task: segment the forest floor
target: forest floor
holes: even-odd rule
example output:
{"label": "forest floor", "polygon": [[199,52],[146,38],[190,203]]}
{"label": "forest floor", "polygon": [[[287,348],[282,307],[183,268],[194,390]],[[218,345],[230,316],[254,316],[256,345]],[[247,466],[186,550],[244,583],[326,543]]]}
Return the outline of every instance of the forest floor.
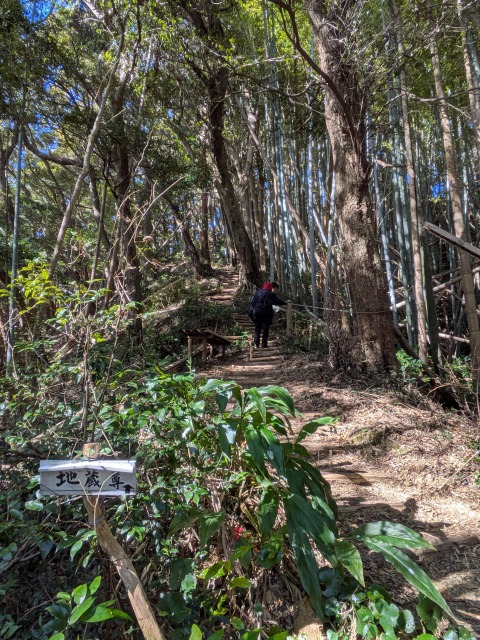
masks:
{"label": "forest floor", "polygon": [[[480,487],[477,482],[480,477],[478,443],[479,425],[461,413],[447,411],[427,397],[387,380],[355,379],[331,370],[324,361],[309,361],[308,354],[287,355],[272,341],[268,349],[256,350],[252,361],[247,361],[247,350],[223,359],[213,361],[197,374],[236,381],[244,388],[274,384],[287,388],[303,416],[292,424],[295,431],[312,418],[331,416],[338,420],[334,427],[322,427],[304,442],[316,461],[319,469],[330,484],[340,512],[339,525],[345,533],[363,522],[390,520],[411,526],[435,546],[436,552],[424,550],[410,553],[434,581],[453,611],[458,623],[464,625],[476,634],[480,633]],[[363,557],[367,580],[385,585],[403,607],[411,605],[414,591],[380,555],[366,551]],[[227,277],[221,303],[226,303],[233,278]],[[272,326],[273,339],[278,331]]]}

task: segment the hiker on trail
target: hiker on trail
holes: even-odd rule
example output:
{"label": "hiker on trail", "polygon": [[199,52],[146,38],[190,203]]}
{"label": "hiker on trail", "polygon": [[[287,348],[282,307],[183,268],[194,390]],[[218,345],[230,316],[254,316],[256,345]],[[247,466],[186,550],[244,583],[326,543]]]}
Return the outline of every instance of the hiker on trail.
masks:
{"label": "hiker on trail", "polygon": [[268,344],[269,331],[273,320],[273,305],[280,306],[286,305],[286,302],[277,297],[276,292],[278,289],[278,283],[265,282],[261,290],[256,291],[252,299],[249,315],[255,324],[254,341],[254,348],[260,348],[260,336],[262,337],[261,344],[262,348],[267,348]]}

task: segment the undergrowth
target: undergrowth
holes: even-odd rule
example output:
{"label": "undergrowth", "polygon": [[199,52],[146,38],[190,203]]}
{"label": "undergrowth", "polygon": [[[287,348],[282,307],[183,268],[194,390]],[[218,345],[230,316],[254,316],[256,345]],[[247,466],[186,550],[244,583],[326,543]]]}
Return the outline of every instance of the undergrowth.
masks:
{"label": "undergrowth", "polygon": [[[0,454],[3,460],[0,499],[0,638],[47,640],[140,637],[126,594],[99,548],[94,530],[88,525],[81,499],[39,495],[38,463],[43,459],[79,459],[84,441],[99,442],[102,457],[137,459],[137,495],[104,500],[108,522],[135,565],[157,616],[162,618],[164,633],[173,640],[267,639],[284,640],[291,634],[295,603],[307,596],[325,626],[329,640],[417,638],[470,639],[468,631],[449,626],[451,611],[431,580],[402,549],[430,548],[430,544],[408,527],[384,521],[364,524],[340,536],[337,525],[337,506],[329,486],[304,446],[305,439],[333,419],[325,416],[306,423],[298,434],[291,431],[290,421],[299,414],[287,390],[273,385],[243,390],[234,381],[196,380],[193,373],[170,375],[155,363],[155,356],[119,357],[118,339],[128,330],[128,309],[117,306],[91,317],[84,313],[87,304],[101,294],[82,289],[71,295],[39,279],[30,296],[55,296],[57,310],[40,339],[20,341],[15,375],[2,381]],[[398,608],[383,586],[365,584],[361,554],[367,549],[380,553],[419,591],[418,607],[413,611]],[[193,299],[185,308],[183,317],[212,318],[210,308]]]}
{"label": "undergrowth", "polygon": [[[296,436],[292,434],[288,424],[297,411],[286,389],[272,386],[242,390],[236,383],[216,380],[197,382],[191,374],[169,376],[156,367],[146,371],[122,370],[111,377],[95,416],[94,437],[101,440],[103,456],[135,457],[139,466],[137,496],[123,500],[106,500],[109,521],[144,577],[150,598],[160,616],[165,616],[172,639],[190,638],[192,632],[217,640],[223,636],[251,640],[261,635],[282,640],[288,635],[292,617],[267,598],[267,583],[283,592],[282,574],[293,573],[329,630],[331,640],[347,637],[353,628],[363,638],[417,637],[419,628],[433,634],[441,617],[450,615],[447,604],[424,573],[401,549],[427,548],[431,545],[405,526],[387,522],[366,523],[340,538],[336,523],[337,508],[327,482],[312,464],[302,442],[330,417],[309,421]],[[49,376],[38,375],[35,397],[19,387],[3,408],[9,459],[18,463],[3,477],[1,542],[3,550],[0,571],[9,578],[3,583],[2,628],[15,628],[15,638],[47,639],[53,627],[68,637],[81,625],[95,624],[95,605],[101,608],[97,623],[105,629],[96,637],[109,638],[114,624],[133,629],[132,622],[118,617],[129,608],[98,549],[94,532],[85,525],[81,501],[37,497],[36,462],[30,458],[32,441],[37,456],[60,458],[81,455],[75,406],[57,411],[55,429],[49,429],[44,419],[57,402]],[[398,608],[381,587],[365,584],[358,544],[379,552],[423,594],[415,613]],[[109,580],[113,601],[97,605],[92,601],[84,616],[75,617],[77,574]],[[16,591],[26,584],[30,612],[16,618]],[[45,594],[46,575],[52,572],[64,580],[54,580]],[[453,629],[442,637],[453,640]],[[283,628],[268,621],[278,619]],[[114,606],[114,614],[103,611]]]}

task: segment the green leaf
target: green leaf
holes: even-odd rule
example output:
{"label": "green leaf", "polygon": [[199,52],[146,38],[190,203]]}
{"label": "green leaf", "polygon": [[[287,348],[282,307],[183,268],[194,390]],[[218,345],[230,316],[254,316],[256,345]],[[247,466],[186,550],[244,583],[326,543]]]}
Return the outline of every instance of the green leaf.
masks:
{"label": "green leaf", "polygon": [[189,558],[177,558],[172,562],[169,582],[170,584],[170,588],[175,591],[179,589],[182,582],[186,575],[192,573],[193,567],[193,560]]}
{"label": "green leaf", "polygon": [[195,507],[189,507],[188,510],[184,509],[178,512],[173,518],[170,525],[169,532],[170,536],[185,528],[186,528],[195,522],[199,519],[201,514],[199,510]]}
{"label": "green leaf", "polygon": [[357,617],[356,632],[360,635],[368,640],[371,638],[376,638],[378,634],[378,630],[374,622],[374,618],[372,612],[367,608],[363,606],[357,610]]}
{"label": "green leaf", "polygon": [[430,634],[429,634],[424,633],[417,636],[416,636],[414,640],[437,640],[435,636]]}
{"label": "green leaf", "polygon": [[246,429],[245,434],[247,448],[259,473],[264,477],[269,477],[265,465],[265,458],[259,435],[255,429],[249,425]]}
{"label": "green leaf", "polygon": [[289,535],[292,527],[303,530],[309,534],[313,539],[323,555],[334,567],[338,564],[333,546],[337,533],[336,523],[332,513],[327,505],[316,498],[318,502],[315,509],[307,499],[292,493],[284,498],[284,504],[289,533]]}
{"label": "green leaf", "polygon": [[269,640],[284,640],[291,635],[289,631],[285,631],[277,633],[276,633],[272,635],[268,636]]}
{"label": "green leaf", "polygon": [[87,617],[83,619],[83,622],[90,623],[101,622],[107,620],[113,619],[115,616],[112,609],[107,608],[98,606],[94,609],[93,614],[89,615],[87,613]]}
{"label": "green leaf", "polygon": [[97,606],[94,611],[93,614],[86,618],[84,617],[82,618],[82,622],[89,623],[101,622],[107,620],[115,619],[119,619],[132,620],[130,615],[120,610],[107,608],[108,607]]}
{"label": "green leaf", "polygon": [[70,614],[71,609],[69,604],[65,602],[60,602],[47,607],[47,611],[48,611],[56,618],[58,618],[63,621],[67,620]]}
{"label": "green leaf", "polygon": [[230,621],[232,625],[237,631],[241,631],[245,629],[245,625],[242,620],[237,617],[233,616],[230,620]]}
{"label": "green leaf", "polygon": [[420,593],[416,610],[424,628],[433,633],[435,633],[439,623],[443,617],[443,610],[436,602],[422,593]]}
{"label": "green leaf", "polygon": [[189,594],[196,588],[197,582],[196,578],[194,574],[190,573],[185,576],[182,581],[180,587],[182,592],[186,594]]}
{"label": "green leaf", "polygon": [[89,591],[91,595],[92,595],[96,593],[101,583],[101,576],[97,576],[91,583],[89,586]]}
{"label": "green leaf", "polygon": [[56,599],[65,601],[70,602],[71,597],[69,593],[65,592],[58,592],[56,595]]}
{"label": "green leaf", "polygon": [[367,537],[364,541],[367,546],[372,550],[382,554],[401,574],[405,579],[422,593],[439,606],[448,614],[452,615],[449,607],[440,593],[426,573],[412,560],[401,551],[381,541],[375,541]]}
{"label": "green leaf", "polygon": [[218,429],[219,437],[220,447],[223,453],[229,458],[231,454],[231,446],[234,444],[236,436],[238,420],[225,422],[218,425]]}
{"label": "green leaf", "polygon": [[322,621],[325,620],[322,589],[319,580],[319,575],[318,568],[309,539],[305,532],[295,526],[293,522],[287,520],[289,534],[290,544],[295,557],[298,571],[302,585],[306,591],[312,603],[313,608]]}
{"label": "green leaf", "polygon": [[206,639],[209,640],[222,640],[224,634],[224,630],[223,627],[212,634]]}
{"label": "green leaf", "polygon": [[234,561],[244,556],[250,552],[251,552],[251,545],[249,544],[247,545],[242,542],[239,546],[235,547],[230,557],[230,561]]}
{"label": "green leaf", "polygon": [[460,640],[476,640],[476,637],[467,629],[463,626],[458,627],[459,636]]}
{"label": "green leaf", "polygon": [[93,606],[95,598],[93,597],[88,597],[82,604],[75,606],[68,620],[69,624],[72,625],[76,622]]}
{"label": "green leaf", "polygon": [[277,398],[281,400],[288,410],[288,411],[292,416],[296,415],[295,405],[293,399],[287,389],[274,385],[269,385],[264,387],[259,388],[259,392],[263,395],[272,396]]}
{"label": "green leaf", "polygon": [[43,503],[37,500],[31,500],[33,501],[28,501],[25,503],[25,507],[27,510],[38,511],[42,511],[44,507]]}
{"label": "green leaf", "polygon": [[239,588],[249,589],[252,585],[250,581],[247,578],[243,577],[236,577],[230,582],[229,587],[230,589]]}
{"label": "green leaf", "polygon": [[413,615],[411,611],[407,609],[402,610],[399,616],[398,624],[399,628],[407,634],[412,634],[415,629],[415,620]]}
{"label": "green leaf", "polygon": [[83,584],[78,586],[73,590],[72,594],[74,602],[78,605],[82,603],[86,598],[88,593],[88,588],[86,584]]}
{"label": "green leaf", "polygon": [[70,559],[73,560],[75,556],[81,548],[83,544],[83,539],[78,539],[72,546],[70,552]]}
{"label": "green leaf", "polygon": [[395,604],[386,602],[385,600],[380,600],[377,604],[377,610],[379,614],[379,621],[381,625],[387,634],[395,636],[394,629],[397,624],[399,616],[399,609]]}
{"label": "green leaf", "polygon": [[266,409],[264,401],[258,389],[256,388],[252,388],[245,391],[246,397],[251,400],[251,405],[247,405],[246,410],[247,412],[251,406],[255,406],[259,412],[263,422],[265,423],[266,419]]}
{"label": "green leaf", "polygon": [[363,566],[360,554],[359,553],[355,546],[346,540],[334,540],[334,550],[339,561],[362,586],[365,586],[363,572]]}
{"label": "green leaf", "polygon": [[295,439],[295,444],[297,444],[304,440],[307,436],[316,432],[319,426],[331,424],[335,422],[335,418],[329,417],[323,417],[308,422],[303,426]]}
{"label": "green leaf", "polygon": [[259,430],[266,444],[266,455],[270,462],[275,468],[278,474],[282,476],[285,474],[283,455],[283,448],[275,434],[267,427],[263,427]]}
{"label": "green leaf", "polygon": [[51,636],[50,636],[48,640],[65,640],[65,635],[61,632]]}
{"label": "green leaf", "polygon": [[263,536],[267,536],[271,533],[275,523],[278,511],[279,501],[279,496],[277,491],[272,487],[268,487],[264,492],[261,499],[257,512],[260,529]]}
{"label": "green leaf", "polygon": [[199,530],[200,544],[200,549],[203,549],[211,538],[221,527],[225,519],[225,512],[222,508],[218,513],[208,513],[202,514]]}
{"label": "green leaf", "polygon": [[312,494],[324,500],[327,504],[336,519],[338,515],[338,508],[336,503],[332,496],[331,488],[329,483],[315,467],[306,460],[302,458],[296,458],[295,463],[306,475],[306,479],[305,481]]}
{"label": "green leaf", "polygon": [[239,640],[258,640],[259,635],[263,629],[262,626],[261,628],[257,628],[249,631],[241,635]]}
{"label": "green leaf", "polygon": [[216,397],[216,401],[218,406],[221,413],[224,413],[228,404],[229,399],[230,395],[223,393],[217,393],[215,397]]}
{"label": "green leaf", "polygon": [[230,383],[217,379],[209,379],[204,386],[199,389],[200,393],[204,394],[218,389],[219,388],[223,388],[223,389],[227,388]]}
{"label": "green leaf", "polygon": [[160,615],[168,615],[172,617],[173,622],[180,623],[187,619],[190,616],[191,612],[187,605],[183,596],[177,592],[169,592],[171,593],[163,594],[160,598],[158,604]]}
{"label": "green leaf", "polygon": [[202,632],[200,628],[195,624],[193,624],[191,628],[191,632],[189,638],[189,640],[202,640]]}
{"label": "green leaf", "polygon": [[199,577],[206,580],[214,579],[225,576],[229,572],[231,568],[231,563],[227,561],[227,562],[220,561],[215,563],[211,566],[204,570],[200,573]]}
{"label": "green leaf", "polygon": [[364,541],[367,538],[401,548],[408,548],[412,549],[423,548],[433,549],[435,548],[419,534],[413,530],[401,524],[384,521],[377,521],[379,522],[367,523],[359,527],[350,533],[349,537]]}

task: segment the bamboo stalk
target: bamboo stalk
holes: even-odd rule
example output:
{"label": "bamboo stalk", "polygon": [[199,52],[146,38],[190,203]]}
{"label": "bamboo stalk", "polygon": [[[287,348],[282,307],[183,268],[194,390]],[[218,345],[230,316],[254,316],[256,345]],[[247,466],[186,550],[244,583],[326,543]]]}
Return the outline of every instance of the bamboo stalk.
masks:
{"label": "bamboo stalk", "polygon": [[292,303],[291,301],[287,301],[287,337],[292,337],[293,335],[293,310]]}

